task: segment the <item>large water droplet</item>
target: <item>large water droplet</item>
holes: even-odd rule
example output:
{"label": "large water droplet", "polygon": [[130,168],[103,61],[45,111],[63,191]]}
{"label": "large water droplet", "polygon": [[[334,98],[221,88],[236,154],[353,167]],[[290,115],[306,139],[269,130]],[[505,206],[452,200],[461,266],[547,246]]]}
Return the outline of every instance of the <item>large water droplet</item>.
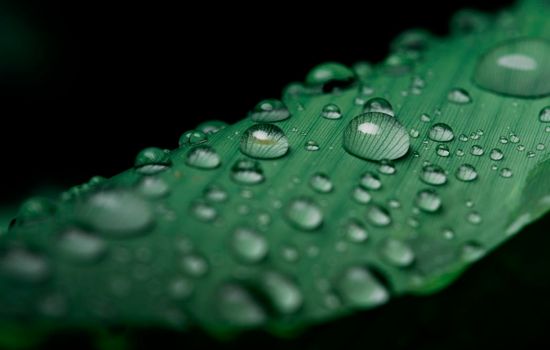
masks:
{"label": "large water droplet", "polygon": [[322,87],[323,92],[331,92],[334,90],[346,88],[355,82],[356,78],[355,73],[347,67],[339,63],[330,62],[321,64],[312,69],[308,74],[305,81],[309,85]]}
{"label": "large water droplet", "polygon": [[448,96],[448,100],[453,103],[458,104],[467,104],[472,102],[472,98],[466,90],[459,88],[454,88],[449,91]]}
{"label": "large water droplet", "polygon": [[445,171],[439,166],[431,164],[423,166],[422,170],[420,174],[420,179],[424,182],[431,185],[444,185],[447,181],[447,177]]}
{"label": "large water droplet", "polygon": [[144,149],[137,154],[134,165],[137,171],[142,174],[149,175],[155,174],[163,171],[167,169],[171,163],[170,161],[168,152],[159,148],[154,147],[150,147]]}
{"label": "large water droplet", "polygon": [[389,212],[383,207],[379,205],[375,204],[370,204],[367,209],[366,213],[366,217],[368,222],[373,225],[382,227],[390,225],[392,221]]}
{"label": "large water droplet", "polygon": [[186,164],[193,167],[200,169],[213,169],[217,167],[221,164],[221,159],[218,153],[213,148],[209,146],[204,145],[195,147],[189,150],[186,155]]}
{"label": "large water droplet", "polygon": [[301,230],[310,231],[314,230],[321,226],[323,220],[323,216],[320,208],[312,199],[305,197],[302,197],[291,200],[286,209],[286,217],[292,225]]}
{"label": "large water droplet", "polygon": [[394,118],[386,114],[377,112],[368,112],[360,115],[351,120],[344,132],[344,148],[351,154],[364,159],[379,161],[385,159],[391,160],[400,158],[406,154],[410,146],[409,136],[405,128]]}
{"label": "large water droplet", "polygon": [[310,179],[310,186],[316,191],[322,193],[328,193],[332,191],[334,187],[333,183],[327,175],[323,173],[314,173]]}
{"label": "large water droplet", "polygon": [[384,240],[381,246],[381,250],[380,251],[383,257],[391,264],[398,267],[405,267],[410,265],[414,260],[415,256],[413,251],[408,244],[401,240],[391,238]]}
{"label": "large water droplet", "polygon": [[206,142],[208,141],[208,137],[204,132],[196,130],[185,131],[180,137],[179,140],[179,145],[180,147],[188,145],[195,145]]}
{"label": "large water droplet", "polygon": [[416,198],[416,205],[422,210],[426,212],[435,212],[440,209],[442,201],[438,194],[435,191],[427,189],[429,190],[423,190],[418,192]]}
{"label": "large water droplet", "polygon": [[247,185],[259,184],[259,183],[263,182],[265,178],[261,167],[259,162],[245,159],[241,159],[236,162],[231,169],[231,178],[236,182],[240,184]]}
{"label": "large water droplet", "polygon": [[393,117],[394,116],[394,112],[392,107],[390,103],[386,99],[379,97],[374,98],[370,99],[365,103],[364,108],[364,112],[378,112],[383,113],[389,115]]}
{"label": "large water droplet", "polygon": [[474,181],[478,176],[477,172],[474,166],[469,164],[463,164],[458,167],[456,172],[455,174],[457,179],[466,182]]}
{"label": "large water droplet", "polygon": [[268,244],[266,239],[261,235],[251,229],[243,228],[239,228],[233,233],[232,242],[232,246],[236,256],[241,260],[248,263],[256,263],[264,259],[268,251]]}
{"label": "large water droplet", "polygon": [[73,228],[63,232],[58,239],[58,247],[62,253],[72,260],[87,262],[97,261],[101,257],[102,257],[106,250],[106,244],[104,240],[94,235],[75,228]]}
{"label": "large water droplet", "polygon": [[329,119],[339,119],[342,117],[342,113],[339,107],[335,104],[330,103],[324,106],[321,112],[321,116],[324,118]]}
{"label": "large water droplet", "polygon": [[345,302],[352,306],[364,308],[373,307],[385,303],[389,298],[389,292],[366,267],[354,266],[345,270],[341,277],[338,279],[337,284],[338,290]]}
{"label": "large water droplet", "polygon": [[441,142],[448,142],[454,139],[454,134],[452,128],[448,125],[444,123],[439,123],[435,124],[430,128],[428,136],[434,141]]}
{"label": "large water droplet", "polygon": [[261,281],[264,293],[266,294],[277,312],[281,314],[291,314],[297,311],[303,305],[303,297],[300,290],[294,281],[278,272],[268,272],[263,274]]}
{"label": "large water droplet", "polygon": [[267,316],[263,308],[255,299],[248,290],[236,284],[226,284],[221,287],[215,300],[218,304],[218,309],[221,316],[233,325],[244,327],[252,327],[260,325],[265,321]]}
{"label": "large water droplet", "polygon": [[536,97],[550,94],[550,44],[547,40],[541,39],[523,39],[511,40],[492,49],[481,57],[476,68],[474,76],[474,81],[481,87],[496,93],[521,97]]}
{"label": "large water droplet", "polygon": [[542,108],[539,114],[539,121],[545,123],[549,123],[550,121],[550,106],[545,106],[547,107]]}
{"label": "large water droplet", "polygon": [[49,275],[50,269],[47,260],[41,256],[21,248],[11,248],[4,251],[0,251],[0,274],[15,280],[23,282],[35,283],[44,281]]}
{"label": "large water droplet", "polygon": [[279,100],[275,99],[268,99],[262,101],[257,104],[253,110],[249,113],[249,117],[254,121],[259,122],[263,122],[268,123],[281,121],[286,119],[290,117],[290,113],[288,109],[284,103]]}
{"label": "large water droplet", "polygon": [[108,233],[118,237],[124,237],[142,233],[150,228],[154,222],[154,217],[148,202],[147,202],[139,196],[131,192],[124,190],[109,190],[95,193],[89,197],[82,203],[77,205],[76,216],[81,223],[99,232]]}
{"label": "large water droplet", "polygon": [[241,152],[244,154],[254,158],[267,159],[279,158],[286,154],[289,148],[289,143],[287,138],[282,129],[272,124],[256,124],[247,129],[243,134],[241,138],[240,147]]}

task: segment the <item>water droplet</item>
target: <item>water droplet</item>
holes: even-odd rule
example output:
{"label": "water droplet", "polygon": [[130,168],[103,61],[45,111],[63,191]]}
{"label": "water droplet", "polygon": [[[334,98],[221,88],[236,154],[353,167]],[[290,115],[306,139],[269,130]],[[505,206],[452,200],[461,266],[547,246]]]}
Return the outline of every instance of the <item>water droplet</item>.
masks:
{"label": "water droplet", "polygon": [[474,166],[469,164],[463,164],[458,167],[456,172],[455,175],[457,179],[466,182],[474,181],[478,176],[478,174]]}
{"label": "water droplet", "polygon": [[379,97],[369,99],[365,104],[364,107],[364,112],[376,112],[383,113],[389,115],[393,117],[394,116],[394,112],[392,107],[390,103],[386,99]]}
{"label": "water droplet", "polygon": [[412,138],[418,138],[418,137],[420,133],[417,129],[412,128],[409,133]]}
{"label": "water droplet", "polygon": [[124,190],[110,190],[98,192],[88,197],[84,202],[77,205],[76,214],[78,219],[85,227],[89,227],[99,232],[111,234],[118,237],[126,237],[142,233],[148,230],[154,222],[154,217],[148,202],[147,202],[139,196],[131,192]]}
{"label": "water droplet", "polygon": [[483,31],[488,27],[489,23],[487,15],[475,10],[467,9],[465,10],[461,10],[454,15],[451,21],[451,26],[453,30],[459,33],[470,34],[475,33],[479,33]]}
{"label": "water droplet", "polygon": [[369,78],[373,70],[373,69],[372,65],[368,62],[364,61],[360,61],[360,62],[355,63],[352,68],[355,73],[359,78],[359,79],[364,80],[367,78]]}
{"label": "water droplet", "polygon": [[262,279],[263,292],[266,294],[277,312],[281,314],[292,314],[299,310],[303,303],[303,297],[301,292],[295,282],[286,276],[276,272],[268,272],[263,274]]}
{"label": "water droplet", "polygon": [[211,120],[202,123],[197,126],[196,130],[200,131],[207,135],[216,133],[228,126],[226,122],[218,120]]}
{"label": "water droplet", "polygon": [[322,110],[321,115],[323,118],[330,119],[339,119],[342,117],[342,113],[339,107],[335,104],[330,103],[324,106]]}
{"label": "water droplet", "polygon": [[547,107],[542,108],[539,114],[539,121],[545,123],[546,123],[550,122],[550,106],[545,106]]}
{"label": "water droplet", "polygon": [[218,214],[217,209],[205,202],[201,201],[197,201],[192,203],[190,209],[193,215],[199,220],[205,222],[210,222],[217,218]]}
{"label": "water droplet", "polygon": [[493,150],[492,148],[490,155],[490,159],[494,161],[498,161],[502,159],[503,159],[504,155],[502,151],[500,149],[496,148],[494,148]]}
{"label": "water droplet", "polygon": [[467,104],[472,102],[472,98],[466,90],[459,88],[453,88],[448,94],[448,100],[453,103],[458,104]]}
{"label": "water droplet", "polygon": [[308,74],[305,80],[308,85],[317,86],[322,87],[322,92],[331,92],[335,90],[344,89],[348,87],[354,83],[356,78],[355,73],[347,67],[339,63],[329,62],[318,65],[313,68]]}
{"label": "water droplet", "polygon": [[317,142],[313,141],[314,140],[310,140],[305,143],[304,148],[308,151],[318,151],[320,148]]}
{"label": "water droplet", "polygon": [[460,254],[461,255],[461,259],[466,262],[473,262],[478,260],[485,255],[486,251],[479,243],[475,242],[467,242],[462,246]]}
{"label": "water droplet", "polygon": [[49,265],[46,259],[39,255],[21,248],[10,248],[0,252],[0,274],[18,281],[32,283],[36,283],[44,281],[49,276],[50,270]]}
{"label": "water droplet", "polygon": [[507,168],[502,168],[500,171],[500,173],[501,177],[505,178],[509,178],[513,176],[513,173],[511,169]]}
{"label": "water droplet", "polygon": [[268,123],[281,121],[290,118],[290,113],[288,109],[284,103],[279,100],[275,99],[267,99],[258,103],[253,110],[249,113],[249,117],[256,122],[261,122]]}
{"label": "water droplet", "polygon": [[17,216],[17,223],[21,223],[40,222],[54,215],[56,211],[56,207],[55,203],[48,199],[39,197],[35,197],[27,200],[21,205],[18,211]]}
{"label": "water droplet", "polygon": [[459,137],[459,140],[463,142],[467,142],[469,139],[467,135],[463,134],[462,133]]}
{"label": "water droplet", "polygon": [[368,239],[368,233],[366,229],[363,224],[359,221],[355,219],[351,219],[345,224],[344,231],[345,235],[349,241],[357,243],[363,242]]}
{"label": "water droplet", "polygon": [[146,197],[153,198],[159,198],[164,196],[168,194],[170,190],[169,186],[163,179],[155,177],[144,177],[140,182],[137,189],[138,189],[139,193]]}
{"label": "water droplet", "polygon": [[396,173],[396,169],[393,163],[390,161],[386,159],[382,159],[379,164],[378,171],[382,174],[388,175],[392,175]]}
{"label": "water droplet", "polygon": [[539,151],[541,151],[545,149],[545,145],[542,143],[540,143],[536,145],[536,149]]}
{"label": "water droplet", "polygon": [[345,302],[350,305],[356,307],[367,308],[377,306],[386,302],[389,298],[389,293],[382,283],[380,283],[374,275],[366,268],[358,266],[354,266],[345,270],[336,283],[338,290]]}
{"label": "water droplet", "polygon": [[392,220],[388,211],[383,207],[379,205],[375,204],[370,204],[367,209],[366,214],[367,221],[371,224],[375,226],[381,226],[379,227],[387,226],[391,224]]}
{"label": "water droplet", "polygon": [[529,151],[528,153],[527,151],[527,156],[528,158],[532,158],[535,157],[536,153],[535,155],[535,152]]}
{"label": "water droplet", "polygon": [[471,211],[471,212],[467,214],[467,221],[472,224],[474,224],[476,225],[481,223],[482,222],[482,218],[480,214],[476,211]]}
{"label": "water droplet", "polygon": [[252,327],[260,325],[266,321],[267,316],[265,311],[262,306],[258,303],[250,292],[246,289],[236,284],[225,284],[218,290],[218,295],[215,299],[218,304],[218,309],[221,315],[226,321],[235,326],[248,327]]}
{"label": "water droplet", "polygon": [[494,47],[480,58],[474,74],[474,81],[481,87],[496,93],[521,97],[536,97],[546,95],[550,93],[550,65],[549,61],[550,53],[550,45],[547,40],[523,38],[512,40]]}
{"label": "water droplet", "polygon": [[427,31],[420,29],[411,29],[406,31],[401,34],[393,41],[391,46],[394,51],[409,51],[416,52],[425,50],[428,46],[430,39],[430,35]]}
{"label": "water droplet", "polygon": [[438,146],[437,144],[436,151],[437,155],[441,156],[442,157],[447,157],[450,155],[450,151],[448,146],[443,144],[439,144]]}
{"label": "water droplet", "polygon": [[204,145],[195,147],[189,150],[186,155],[186,164],[193,167],[200,169],[213,169],[217,167],[221,164],[221,159],[218,153],[213,148],[209,146]]}
{"label": "water droplet", "polygon": [[149,175],[155,174],[161,172],[169,168],[170,162],[169,155],[166,151],[159,148],[154,147],[150,147],[144,149],[137,154],[134,165],[137,171],[142,174]]}
{"label": "water droplet", "polygon": [[180,137],[179,140],[179,146],[182,147],[188,145],[195,145],[206,142],[208,141],[208,137],[204,132],[195,130],[185,131]]}
{"label": "water droplet", "polygon": [[323,221],[323,216],[320,208],[312,199],[305,197],[299,197],[290,201],[286,209],[286,217],[291,224],[300,230],[311,231],[320,227]]}
{"label": "water droplet", "polygon": [[106,244],[104,240],[96,236],[75,228],[73,228],[63,232],[59,237],[58,242],[58,247],[62,253],[72,260],[87,262],[97,261],[101,257],[102,257],[106,250]]}
{"label": "water droplet", "polygon": [[408,134],[406,130],[395,118],[383,113],[373,112],[369,112],[360,115],[351,120],[345,130],[344,137],[344,148],[351,154],[363,159],[374,160],[378,160],[387,159],[391,160],[399,158],[405,155],[409,148],[410,143]]}
{"label": "water droplet", "polygon": [[426,123],[431,121],[431,117],[428,114],[424,113],[422,115],[421,113],[420,120],[425,123]]}
{"label": "water droplet", "polygon": [[200,277],[205,276],[208,272],[209,266],[208,268],[208,263],[205,258],[200,255],[195,253],[191,253],[184,256],[181,260],[180,265],[182,269],[188,276],[193,277]]}
{"label": "water droplet", "polygon": [[369,192],[363,188],[359,186],[353,190],[352,195],[355,201],[359,203],[364,204],[370,202],[372,198]]}
{"label": "water droplet", "polygon": [[414,252],[413,251],[408,244],[401,240],[390,238],[389,239],[385,239],[380,248],[381,255],[391,264],[398,267],[406,267],[412,264],[415,258]]}
{"label": "water droplet", "polygon": [[423,166],[422,170],[420,174],[420,179],[424,182],[431,185],[444,185],[447,181],[447,177],[445,171],[439,166],[431,164]]}
{"label": "water droplet", "polygon": [[225,190],[221,187],[217,185],[211,185],[206,188],[204,192],[204,196],[208,201],[218,203],[225,202],[228,198],[228,194],[226,190]]}
{"label": "water droplet", "polygon": [[268,244],[266,239],[261,235],[251,229],[243,228],[239,228],[233,233],[232,244],[233,250],[237,258],[248,263],[256,263],[264,259],[268,252]]}
{"label": "water droplet", "polygon": [[427,189],[428,190],[423,190],[418,192],[416,198],[416,205],[422,210],[426,212],[430,212],[430,213],[438,211],[441,207],[442,201],[438,194],[435,191]]}
{"label": "water droplet", "polygon": [[373,190],[378,190],[382,187],[382,183],[379,177],[375,173],[368,171],[370,172],[365,172],[362,176],[360,180],[360,185],[366,189]]}
{"label": "water droplet", "polygon": [[439,142],[448,142],[454,139],[454,134],[452,128],[448,125],[444,123],[439,123],[435,124],[430,128],[428,136],[431,140]]}
{"label": "water droplet", "polygon": [[236,182],[240,184],[247,185],[259,184],[265,180],[264,174],[259,162],[245,159],[241,159],[236,162],[231,169],[231,178]]}
{"label": "water droplet", "polygon": [[328,193],[332,191],[334,187],[333,183],[327,175],[323,173],[316,173],[311,176],[309,184],[316,191],[322,193]]}
{"label": "water droplet", "polygon": [[447,228],[445,229],[444,229],[442,233],[444,238],[449,240],[454,238],[455,236],[454,230]]}
{"label": "water droplet", "polygon": [[169,292],[172,298],[179,300],[187,299],[193,293],[194,287],[191,281],[185,278],[180,277],[172,281],[169,285]]}
{"label": "water droplet", "polygon": [[272,124],[257,124],[248,128],[243,134],[241,138],[240,147],[241,152],[244,154],[254,158],[265,159],[272,159],[282,157],[288,152],[289,146],[288,140],[282,129]]}
{"label": "water droplet", "polygon": [[479,145],[473,145],[471,148],[471,154],[475,156],[480,156],[484,154],[484,149]]}

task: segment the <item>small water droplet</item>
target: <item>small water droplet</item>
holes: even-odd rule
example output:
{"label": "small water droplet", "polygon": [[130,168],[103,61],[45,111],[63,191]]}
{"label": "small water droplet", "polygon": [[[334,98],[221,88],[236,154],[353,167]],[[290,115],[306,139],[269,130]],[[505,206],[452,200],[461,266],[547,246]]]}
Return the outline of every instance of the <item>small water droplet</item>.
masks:
{"label": "small water droplet", "polygon": [[382,183],[379,177],[379,176],[372,172],[368,171],[363,174],[360,180],[360,185],[366,189],[373,190],[378,190],[382,187]]}
{"label": "small water droplet", "polygon": [[226,321],[235,326],[248,327],[254,327],[260,325],[266,321],[267,317],[266,313],[264,309],[247,289],[236,284],[232,283],[228,283],[221,286],[215,299],[220,314]]}
{"label": "small water droplet", "polygon": [[330,62],[319,65],[313,68],[307,75],[305,80],[308,85],[321,87],[324,93],[331,92],[347,88],[355,82],[356,78],[355,73],[347,67],[339,63]]}
{"label": "small water droplet", "polygon": [[324,118],[329,119],[338,119],[342,118],[342,113],[340,109],[336,104],[331,103],[324,106],[321,112],[321,116]]}
{"label": "small water droplet", "polygon": [[140,194],[146,197],[153,198],[159,198],[165,196],[169,193],[170,189],[167,183],[161,178],[153,177],[148,176],[143,178],[139,183],[137,188]]}
{"label": "small water droplet", "polygon": [[520,140],[520,139],[516,134],[512,133],[510,133],[509,138],[510,142],[514,143],[518,143]]}
{"label": "small water droplet", "polygon": [[441,207],[442,201],[438,194],[435,191],[427,189],[428,190],[423,190],[418,192],[416,198],[416,205],[423,211],[432,213],[438,211]]}
{"label": "small water droplet", "polygon": [[210,185],[204,189],[204,196],[208,201],[218,203],[225,202],[228,198],[228,194],[226,190],[225,190],[221,187],[217,185]]}
{"label": "small water droplet", "polygon": [[213,169],[217,167],[221,164],[221,159],[218,153],[211,146],[201,145],[203,146],[198,146],[191,149],[187,152],[185,161],[187,165],[200,169]]}
{"label": "small water droplet", "polygon": [[259,162],[251,160],[245,159],[241,159],[236,162],[231,169],[231,178],[236,182],[240,184],[247,185],[259,184],[265,180],[264,174]]}
{"label": "small water droplet", "polygon": [[313,141],[314,140],[309,140],[304,144],[304,148],[308,151],[318,151],[320,148],[317,142]]}
{"label": "small water droplet", "polygon": [[205,276],[208,272],[209,267],[207,262],[205,258],[200,255],[196,253],[192,253],[184,256],[181,260],[180,265],[182,269],[188,276],[193,277],[200,277]]}
{"label": "small water droplet", "polygon": [[282,129],[277,126],[270,124],[257,124],[248,128],[243,134],[241,138],[240,147],[241,152],[244,154],[254,158],[265,159],[272,159],[282,157],[288,152],[289,146],[288,140]]}
{"label": "small water droplet", "polygon": [[390,238],[385,240],[381,245],[380,250],[381,255],[391,264],[398,267],[406,267],[412,264],[415,258],[414,252],[413,251],[408,244],[401,240]]}
{"label": "small water droplet", "polygon": [[418,138],[418,137],[420,133],[417,129],[413,128],[409,131],[410,136],[413,138]]}
{"label": "small water droplet", "polygon": [[384,159],[380,161],[378,168],[379,173],[387,175],[392,175],[396,173],[396,169],[394,164],[389,160],[385,159]]}
{"label": "small water droplet", "polygon": [[540,143],[536,145],[536,149],[539,151],[541,151],[545,149],[545,145],[542,143]]}
{"label": "small water droplet", "polygon": [[471,148],[471,154],[475,156],[480,156],[484,154],[484,149],[479,145],[473,145]]}
{"label": "small water droplet", "polygon": [[422,170],[420,174],[420,179],[424,182],[431,185],[444,185],[447,181],[447,177],[445,171],[439,166],[431,164],[423,166]]}
{"label": "small water droplet", "polygon": [[474,181],[478,176],[478,174],[474,166],[470,164],[463,164],[458,167],[456,172],[455,175],[457,179],[466,182]]}
{"label": "small water droplet", "polygon": [[539,114],[539,121],[543,123],[547,123],[550,122],[550,106],[545,106],[547,107],[542,108]]}
{"label": "small water droplet", "polygon": [[442,233],[444,238],[449,240],[454,238],[455,236],[455,232],[451,229],[447,228],[445,229],[444,229]]}
{"label": "small water droplet", "polygon": [[49,265],[46,259],[39,255],[30,251],[20,248],[14,248],[16,247],[0,251],[0,276],[3,275],[21,282],[36,283],[44,281],[49,276],[50,270]]}
{"label": "small water droplet", "polygon": [[529,151],[528,153],[527,151],[527,156],[528,158],[532,158],[535,157],[536,153],[535,155],[535,152]]}
{"label": "small water droplet", "polygon": [[351,219],[344,225],[344,233],[347,239],[352,242],[356,243],[365,242],[368,238],[368,233],[366,229],[363,224],[359,221],[355,219]]}
{"label": "small water droplet", "polygon": [[169,168],[170,164],[169,154],[164,150],[154,147],[150,147],[144,149],[137,154],[134,165],[137,172],[147,175],[152,175],[163,171]]}
{"label": "small water droplet", "polygon": [[448,142],[454,139],[454,134],[452,128],[448,125],[444,123],[436,123],[431,127],[429,131],[428,136],[431,140],[439,142]]}
{"label": "small water droplet", "polygon": [[450,151],[448,146],[443,144],[439,144],[438,146],[437,144],[436,151],[437,155],[441,156],[442,157],[447,157],[450,155]]}
{"label": "small water droplet", "polygon": [[63,254],[72,260],[84,262],[95,262],[101,257],[102,257],[106,250],[106,244],[104,240],[97,236],[75,228],[73,228],[63,232],[59,237],[58,242],[58,247]]}
{"label": "small water droplet", "polygon": [[200,131],[207,135],[216,133],[228,126],[226,122],[218,120],[210,120],[199,124],[196,128],[196,130]]}
{"label": "small water droplet", "polygon": [[192,282],[188,279],[179,277],[171,282],[169,285],[168,290],[172,298],[179,300],[187,299],[193,293],[194,287]]}
{"label": "small water droplet", "polygon": [[351,154],[360,158],[371,160],[378,160],[387,159],[391,160],[399,158],[405,155],[409,148],[410,143],[408,134],[406,130],[395,118],[383,113],[373,112],[368,112],[360,115],[351,120],[344,132],[344,148]]}
{"label": "small water droplet", "polygon": [[294,281],[281,273],[270,271],[262,275],[262,289],[267,296],[277,312],[281,314],[292,314],[299,310],[303,303],[303,296],[300,290]]}
{"label": "small water droplet", "polygon": [[290,201],[286,209],[286,217],[290,223],[292,225],[301,230],[308,231],[312,231],[320,227],[323,221],[323,215],[321,210],[317,204],[312,199],[305,197],[299,197]]}
{"label": "small water droplet", "polygon": [[33,222],[40,222],[53,216],[57,210],[54,202],[49,199],[45,198],[38,197],[34,197],[27,200],[23,202],[18,211],[17,216],[17,223],[19,224],[23,223],[25,224]]}
{"label": "small water droplet", "polygon": [[316,173],[311,176],[309,184],[316,191],[322,193],[328,193],[332,191],[334,187],[333,183],[327,175],[323,173]]}
{"label": "small water droplet", "polygon": [[185,131],[180,137],[179,140],[179,146],[182,147],[188,145],[195,145],[206,142],[208,141],[208,137],[204,132],[195,130]]}
{"label": "small water droplet", "polygon": [[467,104],[472,102],[472,98],[471,97],[467,91],[461,88],[455,88],[451,90],[450,90],[448,94],[448,100],[453,103],[458,104]]}
{"label": "small water droplet", "polygon": [[492,148],[490,155],[490,159],[494,161],[498,161],[502,159],[503,159],[504,155],[502,151],[500,149],[496,148],[494,148],[493,150]]}
{"label": "small water droplet", "polygon": [[389,293],[382,283],[380,283],[374,275],[366,268],[358,266],[354,266],[345,270],[336,283],[339,292],[346,303],[354,307],[369,308],[385,303],[389,298]]}
{"label": "small water droplet", "polygon": [[482,218],[478,211],[472,211],[467,214],[467,219],[469,223],[474,224],[476,225],[481,223],[482,222]]}
{"label": "small water droplet", "polygon": [[550,93],[550,73],[548,57],[550,57],[550,45],[547,40],[539,39],[524,38],[520,39],[515,39],[499,45],[493,48],[482,56],[479,60],[474,75],[474,80],[480,87],[496,93],[521,97],[536,97],[546,95]]}
{"label": "small water droplet", "polygon": [[459,137],[459,140],[463,142],[467,142],[469,139],[467,135],[463,134],[462,133]]}
{"label": "small water droplet", "polygon": [[290,118],[290,113],[288,109],[284,103],[279,100],[275,99],[268,99],[262,101],[257,104],[253,110],[249,113],[249,117],[256,122],[261,122],[268,123],[281,121]]}
{"label": "small water droplet", "polygon": [[513,176],[513,173],[511,169],[507,168],[502,168],[500,171],[500,176],[504,178],[509,178]]}
{"label": "small water droplet", "polygon": [[394,116],[394,112],[392,107],[390,103],[385,99],[380,97],[376,97],[368,100],[364,105],[364,112],[376,112],[383,113],[389,115],[393,117]]}
{"label": "small water droplet", "polygon": [[383,207],[379,205],[375,204],[370,204],[367,209],[366,213],[366,217],[368,222],[373,225],[382,227],[387,226],[391,224],[392,220],[388,211]]}
{"label": "small water droplet", "polygon": [[372,198],[369,192],[362,187],[358,186],[353,190],[352,195],[355,201],[362,204],[365,204],[370,202]]}
{"label": "small water droplet", "polygon": [[422,122],[427,123],[431,121],[431,117],[426,113],[422,113],[424,114],[421,114],[420,119]]}
{"label": "small water droplet", "polygon": [[239,228],[233,233],[232,244],[233,250],[237,258],[248,263],[255,263],[259,262],[265,258],[268,252],[268,244],[266,239],[261,235],[251,229],[243,228]]}
{"label": "small water droplet", "polygon": [[466,242],[462,247],[460,253],[462,261],[469,262],[469,263],[478,260],[485,255],[486,251],[479,243],[475,242]]}
{"label": "small water droplet", "polygon": [[521,144],[517,146],[516,149],[521,152],[525,150],[525,146]]}
{"label": "small water droplet", "polygon": [[197,201],[192,203],[190,208],[193,215],[199,220],[205,222],[210,222],[217,218],[218,212],[214,207],[205,202],[201,201]]}

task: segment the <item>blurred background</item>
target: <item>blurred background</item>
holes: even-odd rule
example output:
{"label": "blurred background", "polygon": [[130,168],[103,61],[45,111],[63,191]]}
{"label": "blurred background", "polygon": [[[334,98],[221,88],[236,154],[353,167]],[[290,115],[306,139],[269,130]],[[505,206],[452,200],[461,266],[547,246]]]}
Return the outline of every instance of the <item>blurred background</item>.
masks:
{"label": "blurred background", "polygon": [[[281,2],[260,8],[258,4],[161,2],[43,1],[0,1],[0,145],[3,156],[0,186],[0,207],[11,207],[33,193],[60,190],[85,181],[95,174],[109,177],[131,166],[138,151],[149,146],[176,148],[179,135],[204,120],[215,119],[233,122],[242,118],[261,99],[280,96],[281,89],[289,82],[303,79],[310,68],[324,61],[338,61],[349,65],[360,60],[379,61],[387,55],[390,41],[405,29],[422,27],[440,36],[446,35],[451,14],[465,7],[491,12],[510,6],[512,1],[387,2],[357,4],[317,3],[309,8]],[[548,245],[548,216],[476,266],[448,290],[429,298],[403,298],[375,312],[358,315],[312,329],[294,340],[276,340],[261,334],[250,334],[225,346],[232,348],[282,346],[289,348],[331,348],[343,343],[352,348],[449,349],[500,344],[523,346],[544,343],[550,318],[550,265],[545,257]],[[137,347],[174,344],[186,349],[221,345],[201,334],[183,337],[177,334],[151,330],[134,335]],[[51,338],[49,346],[58,348],[78,342],[84,349],[91,345],[78,334],[70,333]]]}

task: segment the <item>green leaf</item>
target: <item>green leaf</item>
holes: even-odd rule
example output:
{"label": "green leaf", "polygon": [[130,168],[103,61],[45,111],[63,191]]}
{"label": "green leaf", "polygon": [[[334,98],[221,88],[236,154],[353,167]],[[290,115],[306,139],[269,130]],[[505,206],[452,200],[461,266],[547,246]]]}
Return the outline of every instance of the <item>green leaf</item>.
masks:
{"label": "green leaf", "polygon": [[[550,8],[546,2],[524,1],[515,9],[490,18],[464,11],[453,20],[454,34],[442,40],[421,31],[406,32],[395,41],[391,55],[378,66],[358,62],[352,69],[336,63],[321,64],[308,75],[306,84],[294,83],[285,88],[281,102],[269,99],[256,106],[247,118],[231,126],[219,121],[206,122],[179,138],[180,147],[170,152],[151,147],[139,153],[135,167],[110,179],[94,178],[88,183],[71,189],[54,201],[36,198],[25,202],[9,232],[0,236],[0,317],[7,322],[30,319],[36,327],[47,326],[155,325],[180,329],[196,326],[216,334],[233,333],[252,328],[264,328],[276,333],[286,333],[360,310],[374,308],[400,295],[433,293],[455,280],[465,269],[550,209],[550,165],[547,81],[539,80],[549,73]],[[508,80],[489,72],[508,72]]]}

